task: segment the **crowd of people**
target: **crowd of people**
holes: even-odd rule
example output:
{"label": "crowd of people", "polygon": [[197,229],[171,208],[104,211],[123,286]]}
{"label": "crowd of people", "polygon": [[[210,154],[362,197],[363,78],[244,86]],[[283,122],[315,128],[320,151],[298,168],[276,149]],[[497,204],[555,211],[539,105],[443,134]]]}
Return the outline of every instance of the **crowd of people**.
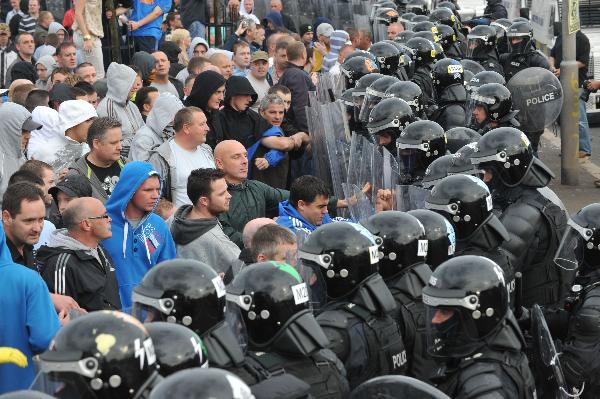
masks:
{"label": "crowd of people", "polygon": [[[531,124],[507,85],[518,73],[537,66],[551,80],[560,75],[562,55],[559,39],[548,57],[536,49],[530,22],[522,17],[510,20],[500,0],[488,0],[484,17],[461,22],[455,1],[440,2],[432,10],[427,0],[375,1],[369,26],[347,26],[325,16],[299,27],[282,0],[272,0],[266,15],[255,16],[253,0],[230,0],[224,7],[241,18],[220,49],[205,40],[209,20],[204,2],[152,0],[106,10],[98,0],[78,0],[69,11],[50,1],[29,0],[25,6],[13,0],[0,30],[0,123],[1,161],[0,302],[0,398],[343,398],[404,397],[461,398],[550,398],[562,393],[590,399],[600,393],[598,356],[599,328],[600,204],[590,204],[570,217],[560,199],[547,187],[554,174],[536,155],[545,125]],[[117,18],[136,48],[129,64],[113,62],[105,66],[102,51],[109,18]],[[578,33],[577,48],[581,108],[585,110],[585,94],[600,84],[586,81],[590,48],[586,36]],[[581,112],[579,158],[591,155],[587,118]],[[344,164],[343,176],[354,191],[336,190],[340,178],[333,165]],[[362,147],[371,158],[356,158]],[[328,159],[317,159],[325,147]]]}

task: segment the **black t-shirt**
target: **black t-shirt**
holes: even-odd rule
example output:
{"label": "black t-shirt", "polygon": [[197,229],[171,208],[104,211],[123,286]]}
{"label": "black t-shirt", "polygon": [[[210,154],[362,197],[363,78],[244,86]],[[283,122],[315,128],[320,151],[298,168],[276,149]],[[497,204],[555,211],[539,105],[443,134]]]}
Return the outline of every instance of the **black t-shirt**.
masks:
{"label": "black t-shirt", "polygon": [[23,254],[21,254],[15,245],[6,237],[6,243],[11,255],[13,262],[19,264],[23,265],[33,270],[37,271],[35,260],[33,252],[33,246],[25,244],[23,250]]}
{"label": "black t-shirt", "polygon": [[94,165],[90,161],[86,159],[86,163],[99,180],[101,183],[103,188],[108,196],[110,196],[116,185],[118,183],[121,170],[121,166],[120,166],[118,161],[113,163],[111,166],[105,168]]}
{"label": "black t-shirt", "polygon": [[[590,42],[586,35],[579,31],[577,31],[576,38],[576,61],[583,63],[586,67],[578,69],[579,85],[581,87],[583,83],[587,78],[588,69],[590,60]],[[562,35],[560,35],[556,38],[555,45],[551,50],[549,55],[555,59],[555,68],[559,68],[562,61]]]}

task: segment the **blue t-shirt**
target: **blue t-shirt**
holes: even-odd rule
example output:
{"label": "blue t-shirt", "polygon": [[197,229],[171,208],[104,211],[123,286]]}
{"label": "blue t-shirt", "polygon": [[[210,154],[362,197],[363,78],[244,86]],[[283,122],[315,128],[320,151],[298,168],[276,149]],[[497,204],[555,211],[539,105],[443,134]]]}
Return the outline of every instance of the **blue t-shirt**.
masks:
{"label": "blue t-shirt", "polygon": [[[130,19],[132,21],[139,21],[149,14],[158,6],[163,11],[163,15],[168,13],[172,6],[172,0],[135,0],[133,4],[132,13]],[[131,32],[132,36],[151,36],[158,40],[162,37],[161,24],[163,20],[163,16],[159,16],[152,21],[136,30]]]}

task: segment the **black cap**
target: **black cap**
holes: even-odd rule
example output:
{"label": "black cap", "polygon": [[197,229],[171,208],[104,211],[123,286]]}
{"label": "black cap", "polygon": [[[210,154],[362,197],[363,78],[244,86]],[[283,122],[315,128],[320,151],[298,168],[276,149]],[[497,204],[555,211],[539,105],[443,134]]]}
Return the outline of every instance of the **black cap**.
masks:
{"label": "black cap", "polygon": [[31,116],[24,121],[22,126],[22,130],[31,131],[35,130],[40,129],[43,125],[37,122],[33,121]]}
{"label": "black cap", "polygon": [[300,37],[301,37],[308,32],[313,33],[313,26],[310,24],[304,24],[300,26]]}
{"label": "black cap", "polygon": [[66,84],[62,83],[56,83],[50,91],[50,101],[57,101],[61,103],[65,101],[72,100],[76,99],[73,93],[72,87]]}
{"label": "black cap", "polygon": [[58,182],[56,186],[49,189],[49,194],[51,194],[57,204],[58,203],[57,196],[58,192],[61,191],[69,197],[92,197],[92,187],[90,181],[85,176],[75,173],[69,173],[62,181]]}

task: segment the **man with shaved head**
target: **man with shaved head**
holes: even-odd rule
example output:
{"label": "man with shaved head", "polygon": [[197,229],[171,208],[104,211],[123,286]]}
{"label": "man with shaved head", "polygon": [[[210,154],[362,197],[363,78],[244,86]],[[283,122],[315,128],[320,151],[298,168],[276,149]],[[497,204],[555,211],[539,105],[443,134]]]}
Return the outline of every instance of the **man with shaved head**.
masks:
{"label": "man with shaved head", "polygon": [[242,237],[244,248],[239,255],[239,259],[247,265],[251,264],[256,262],[256,258],[252,249],[252,240],[256,232],[263,226],[276,223],[273,219],[262,217],[260,217],[255,219],[251,220],[245,225],[242,233]]}
{"label": "man with shaved head", "polygon": [[161,51],[157,51],[151,54],[155,60],[155,79],[150,85],[157,88],[160,93],[168,92],[181,99],[183,98],[183,84],[175,78],[169,76],[170,62],[166,54]]}
{"label": "man with shaved head", "polygon": [[214,156],[217,168],[224,172],[229,192],[232,196],[230,200],[229,211],[218,215],[226,235],[241,248],[243,248],[242,231],[248,222],[259,217],[265,217],[269,211],[276,216],[278,204],[289,197],[288,190],[275,189],[261,182],[253,180],[248,180],[248,161],[246,148],[239,142],[234,140],[223,140],[215,147]]}
{"label": "man with shaved head", "polygon": [[84,197],[71,200],[62,214],[62,218],[65,228],[55,231],[51,236],[47,244],[41,247],[36,256],[37,266],[51,293],[71,296],[84,309],[88,311],[121,309],[121,305],[115,271],[109,254],[100,246],[100,241],[112,237],[111,219],[108,215],[104,206],[100,200],[90,197]]}
{"label": "man with shaved head", "polygon": [[213,54],[210,58],[210,62],[220,70],[218,72],[226,79],[232,76],[233,72],[233,65],[232,61],[226,54],[217,52]]}

